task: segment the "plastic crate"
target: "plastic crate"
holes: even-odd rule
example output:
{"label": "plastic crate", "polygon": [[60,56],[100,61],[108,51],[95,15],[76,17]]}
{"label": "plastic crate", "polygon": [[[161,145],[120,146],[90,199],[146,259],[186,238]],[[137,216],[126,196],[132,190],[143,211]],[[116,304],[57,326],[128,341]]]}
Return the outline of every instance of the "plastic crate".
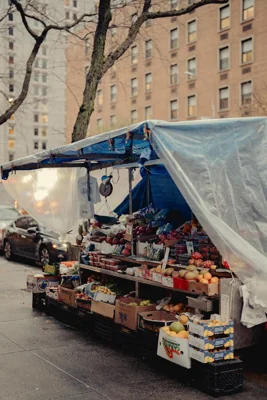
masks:
{"label": "plastic crate", "polygon": [[134,331],[127,328],[121,325],[119,325],[115,324],[115,342],[118,346],[122,347],[126,347],[128,349],[134,350],[137,348],[138,340],[138,331]]}
{"label": "plastic crate", "polygon": [[156,332],[146,330],[138,328],[138,333],[139,343],[142,348],[143,349],[155,354],[156,355],[157,354],[158,338],[159,334]]}
{"label": "plastic crate", "polygon": [[196,361],[192,360],[192,367],[191,384],[206,393],[215,397],[223,395],[230,395],[242,391],[243,385],[243,366],[242,361],[237,359],[233,360],[226,361],[209,364],[203,364]]}
{"label": "plastic crate", "polygon": [[110,342],[114,340],[114,323],[113,319],[99,315],[94,313],[93,316],[93,333],[98,337],[102,339]]}

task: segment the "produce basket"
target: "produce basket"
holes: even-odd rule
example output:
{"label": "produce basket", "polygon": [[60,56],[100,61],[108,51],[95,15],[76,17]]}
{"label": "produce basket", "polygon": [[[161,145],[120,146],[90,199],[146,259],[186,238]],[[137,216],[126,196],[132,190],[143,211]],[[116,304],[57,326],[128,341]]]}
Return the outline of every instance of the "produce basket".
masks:
{"label": "produce basket", "polygon": [[140,355],[144,357],[152,357],[156,356],[157,352],[158,340],[158,336],[159,336],[158,332],[150,331],[144,329],[138,328],[138,333],[139,347]]}
{"label": "produce basket", "polygon": [[138,331],[134,331],[125,327],[124,326],[115,324],[115,341],[117,345],[121,347],[125,347],[129,349],[135,350],[139,344],[138,341]]}
{"label": "produce basket", "polygon": [[99,315],[94,313],[93,316],[93,333],[98,337],[106,341],[112,342],[114,339],[114,324],[113,319]]}
{"label": "produce basket", "polygon": [[206,393],[215,397],[223,395],[230,395],[242,391],[243,385],[243,368],[242,361],[236,359],[227,361],[214,363],[210,364],[203,364],[193,360],[192,369],[191,384]]}

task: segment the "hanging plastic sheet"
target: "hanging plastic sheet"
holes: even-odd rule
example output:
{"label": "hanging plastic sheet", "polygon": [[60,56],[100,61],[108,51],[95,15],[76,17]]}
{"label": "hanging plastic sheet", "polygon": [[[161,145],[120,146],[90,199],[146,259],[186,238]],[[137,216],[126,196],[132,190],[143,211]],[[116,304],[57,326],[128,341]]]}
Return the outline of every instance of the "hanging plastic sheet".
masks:
{"label": "hanging plastic sheet", "polygon": [[77,168],[55,168],[51,169],[44,169],[32,171],[20,171],[15,174],[11,174],[8,180],[4,182],[5,188],[14,199],[18,200],[20,206],[24,208],[32,217],[52,231],[60,233],[61,237],[64,238],[67,232],[73,228],[77,223],[79,216],[78,189],[77,182],[82,170]]}
{"label": "hanging plastic sheet", "polygon": [[251,293],[257,293],[257,298],[267,306],[267,195],[267,118],[262,118],[245,119],[218,121],[200,121],[196,123],[181,123],[174,125],[167,123],[159,122],[152,127],[152,145],[187,202],[212,240],[238,277],[245,283]]}

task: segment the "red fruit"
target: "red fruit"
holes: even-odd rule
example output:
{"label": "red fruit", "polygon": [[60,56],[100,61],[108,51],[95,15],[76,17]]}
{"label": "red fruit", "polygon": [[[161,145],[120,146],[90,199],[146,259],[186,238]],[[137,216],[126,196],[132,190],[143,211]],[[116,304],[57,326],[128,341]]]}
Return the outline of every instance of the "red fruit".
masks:
{"label": "red fruit", "polygon": [[121,241],[117,238],[114,238],[112,242],[113,245],[118,245],[120,242]]}
{"label": "red fruit", "polygon": [[194,252],[192,255],[192,258],[196,260],[201,259],[204,257],[198,252]]}
{"label": "red fruit", "polygon": [[126,256],[130,256],[130,251],[125,248],[122,252],[122,255]]}
{"label": "red fruit", "polygon": [[126,242],[124,238],[121,238],[120,240],[120,244],[125,244]]}

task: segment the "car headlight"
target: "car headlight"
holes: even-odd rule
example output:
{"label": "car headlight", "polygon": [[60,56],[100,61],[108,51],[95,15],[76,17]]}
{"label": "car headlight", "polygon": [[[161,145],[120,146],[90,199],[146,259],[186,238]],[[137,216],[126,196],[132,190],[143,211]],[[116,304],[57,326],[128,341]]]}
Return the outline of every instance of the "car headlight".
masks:
{"label": "car headlight", "polygon": [[67,250],[67,244],[63,243],[59,243],[55,244],[56,243],[52,244],[52,246],[54,249],[63,250]]}

